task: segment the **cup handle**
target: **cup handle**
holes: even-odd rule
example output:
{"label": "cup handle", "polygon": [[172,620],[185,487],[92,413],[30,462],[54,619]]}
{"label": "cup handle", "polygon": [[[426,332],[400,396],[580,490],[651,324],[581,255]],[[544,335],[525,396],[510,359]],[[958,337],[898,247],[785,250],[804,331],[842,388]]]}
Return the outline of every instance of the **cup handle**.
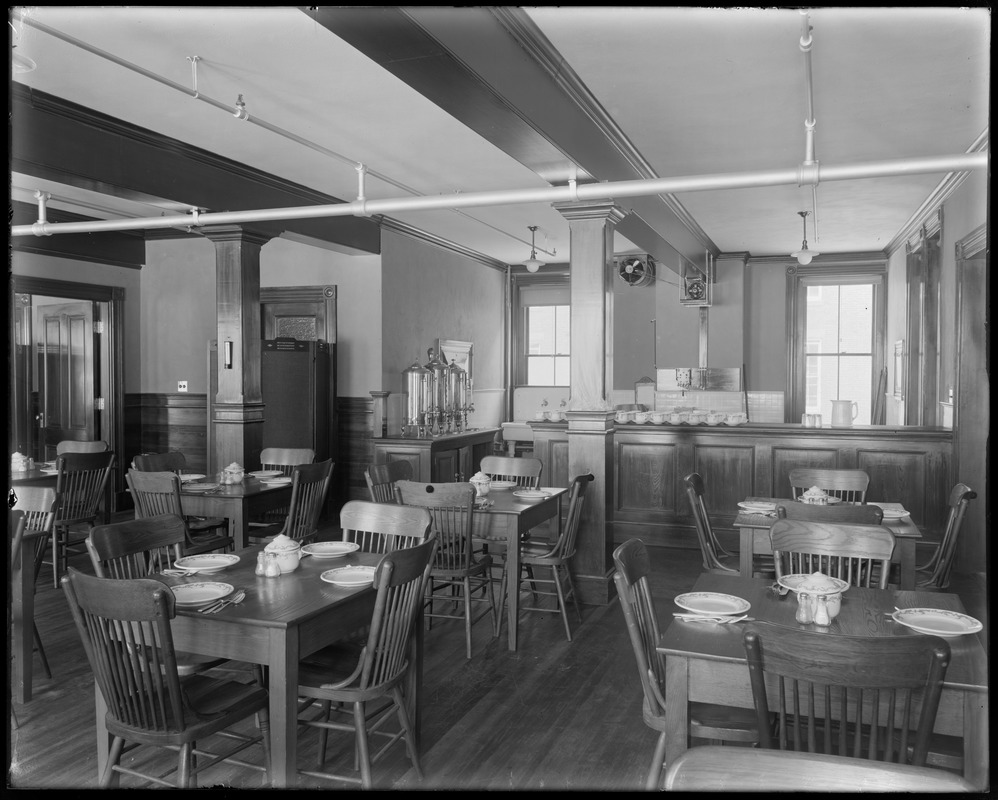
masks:
{"label": "cup handle", "polygon": [[853,410],[852,419],[855,419],[858,415],[858,405],[859,404],[854,401],[852,405],[853,405]]}

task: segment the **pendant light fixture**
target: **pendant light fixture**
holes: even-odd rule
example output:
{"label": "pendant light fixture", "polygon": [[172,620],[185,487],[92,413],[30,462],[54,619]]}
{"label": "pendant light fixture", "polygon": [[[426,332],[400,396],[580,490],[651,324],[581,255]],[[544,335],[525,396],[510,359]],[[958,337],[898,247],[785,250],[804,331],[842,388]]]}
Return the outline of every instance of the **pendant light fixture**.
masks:
{"label": "pendant light fixture", "polygon": [[535,234],[538,226],[528,226],[531,233],[531,251],[530,258],[526,260],[523,264],[527,271],[535,274],[544,263],[536,257]]}
{"label": "pendant light fixture", "polygon": [[801,250],[789,254],[796,258],[800,265],[806,265],[810,264],[814,256],[821,255],[816,251],[808,249],[806,235],[806,217],[811,212],[805,211],[799,211],[798,214],[802,217],[803,231],[803,240]]}

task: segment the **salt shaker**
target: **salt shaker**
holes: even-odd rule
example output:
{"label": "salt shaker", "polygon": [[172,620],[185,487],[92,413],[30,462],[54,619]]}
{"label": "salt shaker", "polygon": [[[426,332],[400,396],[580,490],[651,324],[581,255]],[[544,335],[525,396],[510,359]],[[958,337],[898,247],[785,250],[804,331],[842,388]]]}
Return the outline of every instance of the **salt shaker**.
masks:
{"label": "salt shaker", "polygon": [[817,625],[826,626],[830,624],[830,618],[827,603],[827,598],[824,594],[817,597],[817,607],[814,613],[814,623]]}
{"label": "salt shaker", "polygon": [[267,556],[266,552],[260,552],[257,558],[257,562],[255,570],[255,574],[258,576],[265,576],[266,572]]}
{"label": "salt shaker", "polygon": [[268,553],[267,558],[265,572],[266,577],[280,577],[282,573],[278,558],[276,553]]}
{"label": "salt shaker", "polygon": [[798,608],[795,619],[799,623],[804,624],[808,624],[812,622],[811,602],[811,597],[801,591],[798,595]]}

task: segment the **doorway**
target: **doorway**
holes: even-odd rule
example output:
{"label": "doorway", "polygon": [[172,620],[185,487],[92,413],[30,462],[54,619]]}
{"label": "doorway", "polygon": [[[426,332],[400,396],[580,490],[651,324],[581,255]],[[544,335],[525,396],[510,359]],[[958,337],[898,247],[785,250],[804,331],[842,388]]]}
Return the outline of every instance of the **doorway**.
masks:
{"label": "doorway", "polygon": [[[11,300],[10,373],[11,396],[8,452],[19,452],[40,461],[54,460],[58,441],[103,439],[120,457],[123,438],[122,330],[124,291],[121,287],[90,285],[13,275]],[[124,491],[122,473],[118,467],[112,477],[115,496]]]}

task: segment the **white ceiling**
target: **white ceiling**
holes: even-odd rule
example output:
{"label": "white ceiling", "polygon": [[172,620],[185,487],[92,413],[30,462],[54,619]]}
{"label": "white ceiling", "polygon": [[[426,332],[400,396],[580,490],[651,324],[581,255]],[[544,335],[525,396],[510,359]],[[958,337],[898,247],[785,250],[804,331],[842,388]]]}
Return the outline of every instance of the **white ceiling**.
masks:
{"label": "white ceiling", "polygon": [[[12,74],[18,82],[347,201],[356,199],[358,161],[395,184],[368,177],[368,199],[509,189],[540,189],[551,184],[295,7],[78,7],[19,7],[29,22],[11,16],[15,53],[37,63],[35,71]],[[526,7],[526,12],[653,172],[662,178],[796,168],[805,158],[805,61],[798,44],[802,17],[795,9],[750,9]],[[989,113],[990,8],[827,9],[811,10],[816,159],[827,166],[964,153],[988,131]],[[818,240],[808,221],[808,246],[824,253],[883,251],[946,176],[933,174],[822,183],[817,189]],[[803,230],[797,210],[812,210],[812,190],[795,186],[686,192],[674,197],[714,251],[781,255],[799,248]],[[390,213],[391,217],[502,262],[520,263],[529,255],[530,225],[538,225],[537,243],[544,261],[568,261],[568,223],[545,201],[466,209]],[[53,194],[52,205],[99,218],[158,215],[190,208],[185,197],[153,198],[142,204],[13,173],[12,197],[32,203],[36,188]],[[241,93],[249,115],[325,149],[317,151],[192,97],[192,57],[197,55],[197,90],[203,96],[232,107]],[[86,49],[91,47],[185,88],[173,88]],[[469,11],[443,8],[457,22]],[[617,252],[641,249],[622,239]],[[572,142],[556,143],[567,153]]]}

